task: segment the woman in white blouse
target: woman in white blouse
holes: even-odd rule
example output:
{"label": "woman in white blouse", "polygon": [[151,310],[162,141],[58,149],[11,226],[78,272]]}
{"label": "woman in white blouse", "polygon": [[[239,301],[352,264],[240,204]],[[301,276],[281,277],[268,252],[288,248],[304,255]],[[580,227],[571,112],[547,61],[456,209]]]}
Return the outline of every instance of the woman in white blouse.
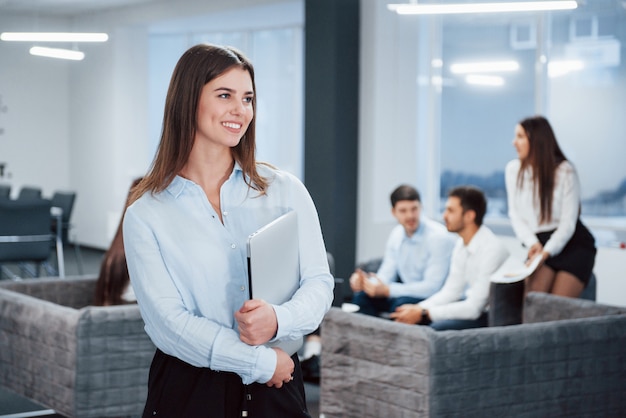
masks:
{"label": "woman in white blouse", "polygon": [[531,276],[526,279],[526,291],[537,291],[572,297],[578,297],[587,284],[592,273],[596,251],[594,238],[580,220],[580,188],[578,176],[574,167],[566,158],[560,148],[550,124],[544,117],[537,116],[523,119],[516,127],[513,144],[517,151],[518,158],[508,163],[505,171],[509,213],[515,234],[527,249],[529,262],[536,257],[542,257],[540,265]]}

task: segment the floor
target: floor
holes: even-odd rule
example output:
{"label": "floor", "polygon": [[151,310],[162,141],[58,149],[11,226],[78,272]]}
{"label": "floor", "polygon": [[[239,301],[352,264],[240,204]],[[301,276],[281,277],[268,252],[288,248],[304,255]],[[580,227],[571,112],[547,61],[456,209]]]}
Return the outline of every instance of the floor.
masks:
{"label": "floor", "polygon": [[[25,418],[29,417],[64,418],[55,412],[0,387],[0,418]],[[64,256],[66,275],[71,276],[81,274],[98,274],[102,258],[104,251],[89,248],[81,247],[79,252],[75,251],[75,247],[66,248]],[[319,411],[319,386],[314,384],[305,383],[305,390],[307,398],[307,405],[312,418],[317,418],[320,416]],[[23,274],[18,266],[8,265],[9,270],[16,274]],[[54,267],[56,267],[53,254],[50,264]],[[1,279],[8,280],[5,274]],[[48,275],[44,271],[41,275]],[[78,263],[79,259],[83,263]]]}

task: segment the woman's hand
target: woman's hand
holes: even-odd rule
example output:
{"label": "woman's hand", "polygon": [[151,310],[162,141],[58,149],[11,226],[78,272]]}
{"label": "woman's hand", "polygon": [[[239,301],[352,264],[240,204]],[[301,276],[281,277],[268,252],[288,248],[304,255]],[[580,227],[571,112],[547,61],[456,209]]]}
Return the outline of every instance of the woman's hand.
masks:
{"label": "woman's hand", "polygon": [[531,246],[528,252],[527,257],[526,265],[530,264],[530,263],[534,258],[537,254],[538,255],[543,252],[543,246],[539,241]]}
{"label": "woman's hand", "polygon": [[245,302],[239,310],[235,314],[235,319],[238,323],[238,328],[240,335],[240,339],[247,344],[252,345],[258,345],[263,344],[271,340],[276,335],[278,328],[277,320],[275,312],[272,306],[263,300],[257,299],[252,299]]}
{"label": "woman's hand", "polygon": [[289,355],[281,349],[277,348],[272,348],[276,351],[277,357],[277,363],[275,371],[272,377],[266,384],[267,386],[272,387],[281,388],[284,384],[288,383],[293,380],[293,376],[295,365],[293,361]]}
{"label": "woman's hand", "polygon": [[530,249],[528,253],[528,257],[526,262],[526,266],[530,265],[535,257],[541,257],[539,263],[535,269],[535,271],[542,266],[545,261],[550,257],[550,253],[544,250],[542,245],[539,243],[535,243]]}

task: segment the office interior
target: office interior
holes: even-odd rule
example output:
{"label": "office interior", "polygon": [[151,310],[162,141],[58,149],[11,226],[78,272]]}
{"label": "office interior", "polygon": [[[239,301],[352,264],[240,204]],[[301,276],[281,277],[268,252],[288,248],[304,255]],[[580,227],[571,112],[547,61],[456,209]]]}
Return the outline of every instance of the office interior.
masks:
{"label": "office interior", "polygon": [[[578,169],[583,197],[582,218],[595,234],[599,248],[596,267],[598,301],[626,307],[626,285],[622,279],[626,265],[626,251],[619,246],[626,241],[626,140],[626,66],[621,59],[626,41],[626,8],[623,2],[610,0],[580,1],[576,10],[534,13],[447,16],[401,16],[389,10],[385,0],[233,0],[220,2],[129,0],[94,9],[82,7],[88,2],[60,2],[52,8],[19,10],[20,1],[0,4],[0,31],[65,31],[108,32],[109,41],[99,44],[66,44],[60,46],[85,52],[83,61],[68,61],[29,55],[30,43],[0,41],[0,183],[10,184],[15,194],[22,186],[40,186],[47,196],[60,189],[78,192],[73,218],[74,238],[82,246],[106,249],[119,222],[129,184],[148,170],[159,139],[164,98],[170,74],[181,52],[200,41],[232,45],[242,49],[255,63],[258,94],[258,157],[297,175],[306,183],[317,205],[328,249],[335,257],[338,277],[348,275],[355,263],[382,255],[388,232],[394,225],[388,202],[389,192],[400,183],[415,184],[422,194],[425,214],[439,221],[447,187],[468,182],[484,188],[489,198],[488,224],[516,251],[521,251],[508,224],[502,172],[507,161],[517,157],[511,143],[515,124],[526,115],[547,115],[566,154]],[[462,67],[475,62],[495,64],[476,73]]]}

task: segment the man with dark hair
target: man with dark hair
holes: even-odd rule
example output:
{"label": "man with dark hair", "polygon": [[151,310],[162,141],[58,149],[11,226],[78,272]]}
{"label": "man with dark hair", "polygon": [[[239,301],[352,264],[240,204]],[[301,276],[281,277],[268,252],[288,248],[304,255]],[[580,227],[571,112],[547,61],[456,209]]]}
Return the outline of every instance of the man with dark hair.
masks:
{"label": "man with dark hair", "polygon": [[359,312],[375,316],[395,311],[396,307],[409,303],[420,302],[440,289],[447,275],[455,237],[446,231],[444,226],[421,215],[421,206],[419,192],[409,185],[401,185],[391,193],[392,213],[399,223],[392,231],[388,239],[383,260],[376,274],[358,269],[350,277],[350,286],[355,293],[353,302],[361,307]]}
{"label": "man with dark hair", "polygon": [[504,246],[491,230],[482,224],[486,209],[486,200],[481,190],[471,186],[462,186],[452,189],[449,193],[444,214],[444,220],[448,231],[457,233],[459,237],[453,252],[449,275],[440,291],[423,301],[416,304],[406,304],[399,307],[390,316],[394,321],[406,323],[428,325],[438,330],[475,328],[487,325],[487,315],[485,310],[487,306],[491,276],[505,261],[509,254]]}

